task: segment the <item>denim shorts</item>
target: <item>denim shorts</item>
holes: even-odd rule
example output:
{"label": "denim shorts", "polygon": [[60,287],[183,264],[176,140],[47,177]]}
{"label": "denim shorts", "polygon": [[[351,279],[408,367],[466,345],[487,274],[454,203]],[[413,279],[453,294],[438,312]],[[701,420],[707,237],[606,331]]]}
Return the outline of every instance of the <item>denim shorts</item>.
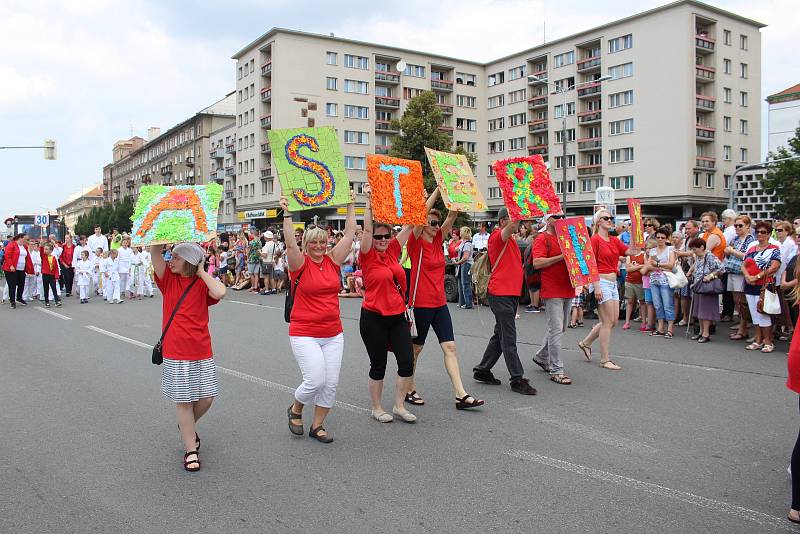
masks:
{"label": "denim shorts", "polygon": [[599,280],[600,288],[603,294],[603,298],[597,304],[602,304],[608,301],[614,300],[619,302],[619,294],[618,287],[616,281],[609,281],[602,278]]}
{"label": "denim shorts", "polygon": [[646,303],[648,304],[652,304],[653,302],[651,290],[649,287],[644,289],[644,298]]}

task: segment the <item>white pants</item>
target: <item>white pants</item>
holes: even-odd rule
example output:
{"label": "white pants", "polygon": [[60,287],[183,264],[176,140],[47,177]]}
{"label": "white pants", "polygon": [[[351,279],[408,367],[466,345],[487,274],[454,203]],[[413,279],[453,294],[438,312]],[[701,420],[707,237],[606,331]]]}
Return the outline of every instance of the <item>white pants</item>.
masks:
{"label": "white pants", "polygon": [[746,294],[746,298],[753,323],[754,324],[760,327],[768,327],[772,326],[771,316],[758,312],[757,307],[759,295],[754,295]]}
{"label": "white pants", "polygon": [[343,334],[341,333],[334,337],[328,338],[319,338],[290,336],[290,344],[303,376],[303,381],[295,392],[295,399],[304,405],[311,404],[325,408],[331,408],[335,400],[336,389],[338,384],[344,344]]}
{"label": "white pants", "polygon": [[33,296],[39,296],[43,301],[43,290],[37,292],[37,288],[41,286],[40,275],[38,285],[37,282],[37,275],[32,275],[26,274],[25,286],[23,294],[23,300],[27,301],[32,300]]}
{"label": "white pants", "polygon": [[88,300],[89,287],[87,283],[86,285],[78,285],[79,291],[79,298],[82,300]]}
{"label": "white pants", "polygon": [[145,273],[143,280],[143,294],[148,296],[152,296],[154,294],[152,281],[149,274]]}
{"label": "white pants", "polygon": [[5,300],[9,300],[9,292],[7,282],[6,283],[3,287],[2,291],[2,295],[0,296],[0,300],[5,301]]}
{"label": "white pants", "polygon": [[125,293],[130,291],[129,282],[129,273],[125,272],[119,272],[119,284],[120,292]]}
{"label": "white pants", "polygon": [[120,281],[117,279],[112,279],[110,278],[106,280],[106,286],[105,297],[108,302],[120,301]]}

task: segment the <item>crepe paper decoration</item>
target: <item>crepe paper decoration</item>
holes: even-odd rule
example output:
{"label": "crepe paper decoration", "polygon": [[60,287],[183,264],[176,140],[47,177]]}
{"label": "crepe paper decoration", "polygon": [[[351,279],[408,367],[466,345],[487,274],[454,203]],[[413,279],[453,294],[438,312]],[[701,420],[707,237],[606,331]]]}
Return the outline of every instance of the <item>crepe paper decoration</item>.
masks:
{"label": "crepe paper decoration", "polygon": [[644,246],[644,233],[641,209],[641,203],[639,199],[628,198],[627,201],[628,209],[630,220],[630,228],[631,246],[642,249]]}
{"label": "crepe paper decoration", "polygon": [[272,147],[272,155],[283,193],[288,198],[290,210],[294,211],[348,204],[350,200],[350,186],[345,170],[341,150],[333,127],[282,129],[268,131],[269,142]]}
{"label": "crepe paper decoration", "polygon": [[512,220],[522,220],[542,216],[548,213],[559,213],[561,209],[560,203],[541,155],[520,157],[494,161],[493,166],[498,184],[502,192],[504,203]]}
{"label": "crepe paper decoration", "polygon": [[421,162],[371,154],[367,158],[367,168],[368,178],[372,192],[371,203],[373,218],[377,221],[394,224],[403,224],[422,225],[426,223],[427,212],[425,199]]}
{"label": "crepe paper decoration", "polygon": [[216,236],[218,207],[222,196],[222,186],[215,183],[199,186],[178,186],[172,187],[156,185],[142,187],[131,219],[133,223],[132,232],[132,245],[141,246],[187,242],[206,242]]}
{"label": "crepe paper decoration", "polygon": [[447,209],[463,212],[473,211],[487,211],[487,206],[468,161],[465,155],[432,150],[426,147],[425,151],[435,178],[440,190],[443,201]]}
{"label": "crepe paper decoration", "polygon": [[554,228],[567,268],[572,286],[575,288],[599,281],[599,277],[595,254],[592,248],[584,219],[579,216],[555,221]]}

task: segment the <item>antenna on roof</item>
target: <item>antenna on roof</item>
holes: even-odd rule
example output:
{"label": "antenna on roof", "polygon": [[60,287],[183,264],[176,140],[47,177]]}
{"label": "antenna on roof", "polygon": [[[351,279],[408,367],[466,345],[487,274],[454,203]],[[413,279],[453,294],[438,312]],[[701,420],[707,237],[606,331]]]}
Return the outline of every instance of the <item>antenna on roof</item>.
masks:
{"label": "antenna on roof", "polygon": [[547,43],[546,42],[546,22],[543,18],[543,44]]}

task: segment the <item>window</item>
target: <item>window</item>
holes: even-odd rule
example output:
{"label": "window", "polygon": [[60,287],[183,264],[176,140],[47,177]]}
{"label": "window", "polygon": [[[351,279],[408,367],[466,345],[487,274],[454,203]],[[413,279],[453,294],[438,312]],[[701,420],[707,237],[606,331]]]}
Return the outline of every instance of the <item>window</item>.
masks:
{"label": "window", "polygon": [[346,67],[365,70],[369,69],[369,60],[367,57],[344,54],[344,66]]}
{"label": "window", "polygon": [[466,152],[471,153],[475,153],[477,149],[477,142],[457,141],[456,144],[456,148],[461,147]]}
{"label": "window", "polygon": [[608,74],[610,75],[612,80],[627,77],[633,76],[633,62],[623,64],[609,67],[608,70]]}
{"label": "window", "polygon": [[581,192],[585,193],[592,192],[593,190],[594,180],[590,179],[583,179],[585,180],[581,180]]}
{"label": "window", "polygon": [[238,79],[241,79],[243,77],[242,72],[242,67],[239,67],[238,70]]}
{"label": "window", "polygon": [[356,195],[360,195],[364,194],[364,183],[362,182],[350,182],[353,184],[353,188],[354,192]]}
{"label": "window", "polygon": [[555,81],[554,84],[556,92],[563,92],[571,90],[575,88],[575,77],[569,77],[561,79]]}
{"label": "window", "polygon": [[333,117],[337,116],[337,104],[335,103],[326,103],[325,109],[326,115],[326,116]]}
{"label": "window", "polygon": [[337,58],[338,54],[335,52],[328,51],[327,53],[326,51],[326,64],[329,65],[337,65]]}
{"label": "window", "polygon": [[514,91],[508,93],[509,99],[509,103],[511,104],[527,100],[526,99],[526,89],[522,89]]}
{"label": "window", "polygon": [[732,63],[730,59],[725,59],[723,60],[724,70],[724,74],[731,74],[732,72]]}
{"label": "window", "polygon": [[488,120],[488,127],[489,131],[493,131],[501,129],[505,127],[505,120],[502,116],[501,118],[494,119]]}
{"label": "window", "polygon": [[495,174],[494,169],[492,165],[488,165],[488,176],[492,177],[496,175]]}
{"label": "window", "polygon": [[714,187],[714,181],[715,175],[711,173],[707,173],[706,176],[706,188],[713,189]]}
{"label": "window", "polygon": [[729,46],[731,46],[732,42],[732,34],[730,30],[723,30],[723,44]]}
{"label": "window", "polygon": [[386,97],[392,97],[392,91],[391,87],[376,85],[374,91],[375,96]]}
{"label": "window", "polygon": [[326,80],[326,89],[329,90],[337,90],[337,78],[333,77],[327,77]]}
{"label": "window", "polygon": [[[387,111],[380,111],[376,110],[375,114],[376,116],[376,120],[385,121],[390,121],[392,120],[392,116],[391,112]],[[368,109],[366,108],[359,108],[362,109]],[[367,118],[366,116],[362,118]],[[361,118],[363,117],[359,117],[357,118]]]}
{"label": "window", "polygon": [[345,169],[358,170],[366,170],[366,158],[362,157],[350,156],[344,156]]}
{"label": "window", "polygon": [[615,53],[624,50],[632,48],[632,33],[624,36],[612,39],[609,40],[609,53]]}
{"label": "window", "polygon": [[742,134],[747,135],[749,131],[748,125],[748,121],[744,119],[740,119],[740,134]]}
{"label": "window", "polygon": [[525,113],[520,113],[518,114],[511,115],[507,118],[509,118],[509,126],[511,127],[525,125],[527,117]]}
{"label": "window", "polygon": [[723,158],[726,162],[731,160],[731,146],[727,145],[723,145]]}
{"label": "window", "polygon": [[614,93],[609,95],[609,108],[619,107],[633,104],[633,90],[629,90],[624,92]]}
{"label": "window", "polygon": [[[571,128],[566,130],[567,136],[567,142],[571,142],[575,140],[575,129]],[[556,137],[555,142],[559,144],[563,142],[562,139],[562,130],[555,130]]]}
{"label": "window", "polygon": [[625,134],[630,133],[634,131],[634,118],[627,119],[618,121],[613,121],[609,123],[609,131],[610,135],[614,135]]}
{"label": "window", "polygon": [[518,150],[522,150],[526,148],[526,144],[525,137],[519,137],[515,138],[509,139],[509,150],[511,151]]}
{"label": "window", "polygon": [[745,164],[748,160],[748,149],[746,148],[740,148],[740,162]]}
{"label": "window", "polygon": [[625,147],[627,148],[613,149],[609,151],[610,163],[618,163],[625,162],[634,161],[634,147]]}
{"label": "window", "polygon": [[368,82],[356,80],[344,79],[344,92],[349,93],[368,94],[368,89],[369,85]]}
{"label": "window", "polygon": [[498,73],[492,74],[488,76],[488,86],[492,86],[500,84],[504,82],[504,75],[503,71]]}
{"label": "window", "polygon": [[495,199],[502,198],[501,189],[498,187],[490,187],[488,188],[489,198],[491,199]]}
{"label": "window", "polygon": [[[571,194],[575,194],[575,181],[570,179],[567,183],[567,192]],[[558,180],[555,184],[556,193],[562,196],[563,192],[563,180]]]}
{"label": "window", "polygon": [[237,197],[240,198],[242,197],[242,186],[238,186],[238,192]]}
{"label": "window", "polygon": [[745,63],[740,63],[740,78],[744,79],[748,78],[748,65]]}
{"label": "window", "polygon": [[520,78],[524,78],[526,74],[526,66],[522,65],[508,70],[509,76],[509,80],[515,80]]}
{"label": "window", "polygon": [[740,91],[740,104],[743,108],[748,106],[748,93],[744,91]]}
{"label": "window", "polygon": [[693,174],[693,187],[698,188],[700,187],[700,175],[701,173],[696,172],[694,173]]}
{"label": "window", "polygon": [[273,194],[274,190],[274,178],[268,178],[262,182],[262,195],[269,195]]}
{"label": "window", "polygon": [[477,120],[475,119],[456,118],[456,129],[462,130],[477,131]]}
{"label": "window", "polygon": [[748,38],[746,35],[742,34],[740,36],[740,49],[745,51],[748,50]]}
{"label": "window", "polygon": [[723,189],[728,190],[730,189],[731,175],[724,175],[724,178]]}
{"label": "window", "polygon": [[456,84],[460,84],[471,86],[476,86],[476,75],[467,73],[460,72],[456,72]]}
{"label": "window", "polygon": [[723,87],[723,98],[725,103],[731,103],[732,101],[732,92],[730,88],[725,87],[724,89]]}
{"label": "window", "polygon": [[344,107],[344,116],[347,118],[368,119],[369,108],[364,106],[346,105]]}
{"label": "window", "polygon": [[476,97],[472,96],[461,95],[457,95],[456,100],[456,105],[459,107],[472,108],[476,108]]}
{"label": "window", "polygon": [[490,109],[498,107],[504,105],[504,96],[503,94],[491,97],[488,98],[488,108]]}
{"label": "window", "polygon": [[[576,163],[576,158],[574,154],[572,155],[567,155],[567,168],[574,168]],[[555,161],[555,169],[563,169],[563,156],[556,156]]]}
{"label": "window", "polygon": [[553,59],[554,68],[557,68],[572,64],[574,63],[574,51],[571,51],[554,56]]}
{"label": "window", "polygon": [[406,69],[405,67],[404,74],[408,76],[420,78],[425,78],[425,67],[423,66],[415,65],[411,64],[407,64]]}
{"label": "window", "polygon": [[610,185],[613,189],[618,190],[629,190],[633,189],[633,175],[627,176],[619,176],[610,178]]}
{"label": "window", "polygon": [[499,141],[489,142],[488,146],[489,148],[489,152],[492,153],[502,152],[505,150],[504,146],[504,142],[505,141],[501,140]]}
{"label": "window", "polygon": [[[567,116],[575,115],[576,109],[574,102],[567,102],[566,107]],[[563,104],[554,106],[554,118],[563,118]]]}
{"label": "window", "polygon": [[369,134],[366,132],[354,131],[344,130],[344,142],[350,144],[360,144],[364,145],[369,144]]}

